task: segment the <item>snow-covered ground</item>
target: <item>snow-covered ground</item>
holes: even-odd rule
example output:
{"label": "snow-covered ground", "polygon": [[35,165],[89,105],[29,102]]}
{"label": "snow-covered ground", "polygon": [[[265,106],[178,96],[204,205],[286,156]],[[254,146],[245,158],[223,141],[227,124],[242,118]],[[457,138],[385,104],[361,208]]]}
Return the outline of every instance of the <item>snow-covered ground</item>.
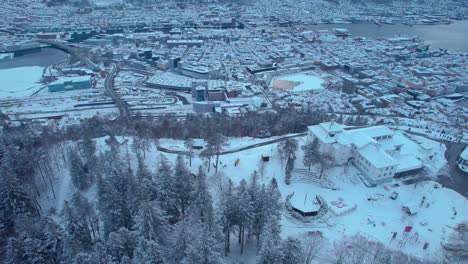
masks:
{"label": "snow-covered ground", "polygon": [[288,81],[294,83],[298,83],[292,87],[291,91],[296,92],[305,91],[310,90],[323,89],[322,85],[324,82],[324,80],[318,76],[316,76],[305,74],[292,74],[294,75],[290,75],[278,77],[273,80],[284,81]]}
{"label": "snow-covered ground", "polygon": [[[370,239],[379,241],[393,249],[417,256],[431,258],[440,256],[440,242],[447,238],[456,224],[468,220],[468,202],[464,197],[452,190],[444,188],[434,188],[441,186],[432,181],[423,182],[416,185],[405,185],[396,180],[392,183],[372,188],[366,187],[359,179],[357,170],[353,166],[335,167],[326,172],[324,177],[334,183],[338,189],[334,190],[323,188],[316,184],[295,182],[293,177],[291,185],[285,185],[284,180],[284,170],[276,153],[277,143],[232,154],[220,155],[220,168],[217,176],[212,175],[211,180],[215,189],[221,178],[229,178],[237,183],[244,179],[248,179],[254,170],[261,171],[260,155],[270,155],[270,161],[265,163],[262,181],[267,184],[274,176],[278,181],[280,190],[283,198],[295,191],[306,192],[312,195],[321,195],[328,203],[342,198],[347,206],[357,205],[357,209],[347,214],[338,217],[329,212],[321,219],[306,224],[292,218],[284,211],[282,222],[282,235],[302,237],[310,231],[321,231],[327,239],[334,241],[356,234],[364,235]],[[434,168],[441,168],[445,162],[443,155],[445,149],[441,146],[441,150],[434,150],[433,164],[427,164],[430,160],[425,160],[426,165],[430,165]],[[402,205],[414,205],[418,213],[411,217],[402,211]],[[298,169],[302,168],[302,152],[299,148],[295,165]],[[196,158],[192,162],[193,170],[204,161]],[[439,143],[424,139],[424,144],[438,147]],[[400,194],[396,201],[389,198],[393,190]],[[412,232],[403,233],[405,226],[413,226]],[[368,201],[368,196],[378,197],[378,201]],[[168,159],[175,159],[175,154],[167,154]],[[429,242],[429,247],[423,251],[423,244]],[[300,145],[304,144],[305,138],[299,138]],[[234,165],[236,159],[240,159],[239,166]],[[397,232],[396,238],[391,240],[393,232]],[[311,169],[319,172],[319,167],[315,166]],[[182,141],[178,145],[183,148]],[[413,149],[417,146],[407,146]],[[421,204],[424,196],[426,200]],[[172,141],[172,145],[178,144]]]}
{"label": "snow-covered ground", "polygon": [[38,83],[42,76],[43,71],[42,67],[34,66],[29,67],[21,67],[5,69],[0,69],[0,98],[11,97],[23,97],[31,95],[39,89],[42,85]]}
{"label": "snow-covered ground", "polygon": [[[233,138],[235,137],[228,138],[228,140],[223,148],[223,151],[234,151],[239,149],[245,147],[261,143],[266,142],[280,138],[280,136],[274,136],[276,137],[264,138],[243,137],[237,138]],[[170,150],[179,151],[187,151],[182,141],[178,140],[170,139],[160,139],[159,144],[160,146]],[[197,149],[193,151],[197,154]],[[295,134],[290,134],[293,135]]]}
{"label": "snow-covered ground", "polygon": [[[310,195],[320,195],[329,206],[333,206],[331,202],[342,200],[345,208],[356,205],[356,209],[337,217],[329,210],[323,217],[308,223],[302,222],[290,216],[285,209],[281,221],[283,238],[289,236],[304,238],[309,232],[320,231],[327,241],[320,258],[330,260],[334,242],[359,233],[372,241],[379,241],[391,249],[399,250],[412,255],[433,260],[441,257],[441,242],[448,238],[457,224],[468,221],[468,200],[453,190],[445,188],[433,181],[428,181],[407,185],[397,180],[391,183],[371,188],[366,187],[358,176],[358,171],[351,165],[334,167],[324,172],[324,179],[333,183],[336,189],[327,189],[312,181],[300,181],[297,170],[293,173],[290,186],[284,183],[284,167],[277,154],[277,143],[230,154],[220,155],[219,172],[215,175],[213,167],[208,174],[209,184],[216,200],[220,185],[229,178],[236,184],[243,179],[248,179],[255,169],[259,172],[261,182],[267,184],[273,177],[277,179],[283,202],[286,196],[294,192],[308,193]],[[62,170],[56,192],[58,197],[48,202],[50,206],[60,208],[64,200],[68,200],[73,191],[67,170]],[[155,172],[160,155],[164,155],[174,163],[177,155],[158,152],[154,141],[146,154],[146,162],[151,171]],[[236,261],[228,263],[238,263],[242,260],[250,264],[255,256],[255,241],[247,245],[246,255],[239,257],[235,246],[229,260],[236,256]],[[131,149],[132,138],[116,138],[122,143],[121,156],[130,158],[131,164],[136,164],[136,159]],[[231,138],[228,146],[232,147],[259,143],[259,139]],[[183,140],[160,139],[159,144],[184,151]],[[298,137],[299,147],[295,164],[295,169],[303,169],[301,147],[305,142],[305,137]],[[434,162],[433,168],[444,165],[443,156],[445,149],[441,148],[433,159],[423,161],[427,163]],[[199,165],[205,164],[207,160],[194,157],[190,168],[195,174]],[[99,153],[109,148],[105,142],[106,137],[96,139]],[[409,206],[418,213],[411,216],[402,211],[402,206]],[[85,196],[94,201],[95,189],[91,188]],[[261,155],[270,155],[269,162],[261,162]],[[321,168],[317,165],[312,167],[312,173],[318,174]],[[440,145],[425,138],[425,143],[434,146]],[[395,201],[389,197],[394,192],[398,192],[398,197]],[[406,226],[413,228],[408,232],[404,232]],[[424,243],[429,243],[427,250],[423,249]],[[240,161],[236,167],[235,163],[236,159]]]}

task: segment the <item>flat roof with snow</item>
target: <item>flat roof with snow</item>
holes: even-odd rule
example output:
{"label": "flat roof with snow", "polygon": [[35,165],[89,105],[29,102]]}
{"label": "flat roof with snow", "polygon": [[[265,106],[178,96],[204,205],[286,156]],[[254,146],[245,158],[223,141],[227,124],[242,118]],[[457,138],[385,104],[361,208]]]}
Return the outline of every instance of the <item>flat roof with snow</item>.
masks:
{"label": "flat roof with snow", "polygon": [[398,164],[396,172],[397,173],[414,170],[424,167],[422,163],[418,158],[413,155],[400,155],[393,158],[400,164]]}
{"label": "flat roof with snow", "polygon": [[359,149],[358,150],[359,153],[376,168],[384,168],[396,165],[398,165],[398,162],[388,154],[379,146],[371,143]]}
{"label": "flat roof with snow", "polygon": [[395,134],[394,131],[389,128],[385,126],[375,126],[371,127],[363,128],[352,130],[348,133],[358,132],[366,135],[367,136],[374,138],[386,136],[392,136]]}
{"label": "flat roof with snow", "polygon": [[321,206],[316,197],[317,196],[310,193],[304,192],[294,192],[291,198],[290,199],[291,205],[295,208],[305,213],[310,212],[315,212],[319,210]]}

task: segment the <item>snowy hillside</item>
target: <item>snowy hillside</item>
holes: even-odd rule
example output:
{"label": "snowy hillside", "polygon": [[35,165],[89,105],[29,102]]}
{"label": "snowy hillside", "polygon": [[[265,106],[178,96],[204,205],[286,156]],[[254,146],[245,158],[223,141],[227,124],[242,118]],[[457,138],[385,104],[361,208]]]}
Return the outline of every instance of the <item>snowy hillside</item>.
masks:
{"label": "snowy hillside", "polygon": [[[316,261],[333,261],[337,243],[355,243],[354,236],[364,237],[370,243],[377,243],[397,252],[401,252],[424,259],[433,260],[443,259],[441,245],[450,238],[458,224],[468,221],[468,204],[466,199],[459,194],[432,181],[427,181],[415,184],[402,184],[401,181],[372,188],[366,187],[360,179],[358,171],[351,165],[329,168],[324,173],[323,179],[314,179],[320,171],[319,165],[313,166],[309,174],[302,164],[303,154],[300,147],[305,144],[305,137],[297,137],[299,144],[291,184],[287,185],[284,180],[284,166],[277,151],[278,143],[255,147],[256,143],[269,141],[269,139],[258,140],[237,138],[230,138],[222,151],[236,150],[240,147],[253,146],[251,149],[220,156],[218,173],[214,172],[215,158],[211,158],[211,171],[207,171],[207,159],[201,158],[199,150],[195,150],[190,167],[188,158],[185,158],[185,164],[192,173],[197,174],[199,166],[203,166],[207,175],[208,185],[217,207],[222,206],[222,195],[230,179],[236,186],[244,180],[250,183],[252,174],[257,170],[259,184],[268,185],[272,179],[276,178],[281,196],[281,238],[293,237],[305,242],[311,233],[320,233],[323,239],[320,253],[315,256]],[[58,213],[66,201],[70,202],[77,189],[73,184],[68,168],[69,164],[60,158],[61,152],[69,148],[77,148],[74,143],[53,147],[52,154],[58,161],[54,169],[57,181],[54,188],[56,195],[54,199],[48,191],[41,202],[44,214],[52,208]],[[317,220],[304,222],[292,216],[285,206],[287,197],[293,193],[307,193],[311,195],[320,195],[330,209]],[[168,139],[147,142],[144,161],[146,166],[151,173],[156,172],[163,156],[167,158],[171,164],[176,164],[178,155],[158,151],[156,143],[166,151],[189,151],[184,145],[184,141]],[[139,171],[139,166],[132,138],[118,137],[120,156],[133,172]],[[244,259],[248,263],[255,261],[255,241],[246,241],[246,252],[241,256],[239,247],[234,242],[229,257],[225,259],[229,263],[239,263],[234,260]],[[95,185],[81,193],[97,208],[97,190]],[[108,136],[96,139],[97,153],[103,153],[110,149]],[[334,205],[334,201],[342,201],[344,205],[354,209],[342,215],[336,213],[339,208],[331,209]],[[432,167],[440,169],[444,164],[443,149],[437,151]],[[408,215],[402,211],[402,206],[413,205],[418,214]],[[400,195],[396,200],[389,199],[394,191]],[[324,181],[331,182],[332,189],[323,185]],[[262,155],[270,158],[268,162],[261,162]],[[426,144],[433,144],[436,148],[440,144],[428,140]],[[412,231],[404,232],[410,226]]]}

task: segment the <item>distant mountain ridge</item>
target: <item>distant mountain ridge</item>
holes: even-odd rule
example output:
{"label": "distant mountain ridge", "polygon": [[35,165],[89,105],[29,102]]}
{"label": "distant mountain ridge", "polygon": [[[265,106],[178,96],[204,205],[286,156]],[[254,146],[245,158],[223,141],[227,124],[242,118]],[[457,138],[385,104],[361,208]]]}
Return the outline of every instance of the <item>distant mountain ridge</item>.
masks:
{"label": "distant mountain ridge", "polygon": [[98,6],[110,6],[118,4],[121,4],[125,2],[142,2],[140,1],[136,1],[116,0],[44,0],[47,6],[51,6],[66,5],[81,7]]}
{"label": "distant mountain ridge", "polygon": [[[49,6],[66,5],[82,7],[91,6],[109,6],[121,4],[144,5],[149,5],[160,2],[157,0],[43,0]],[[423,5],[430,4],[431,0],[324,0],[331,3],[340,4],[348,4],[348,3],[365,5],[370,3],[385,4],[401,3],[404,4],[415,3]],[[218,0],[221,2],[230,3],[228,2],[234,3],[249,4],[256,0],[245,1],[247,0]],[[438,2],[458,2],[462,3],[466,0],[442,0]],[[193,0],[167,0],[170,1],[174,1],[181,2],[185,1],[189,2],[193,2]],[[199,3],[204,1],[198,0]]]}

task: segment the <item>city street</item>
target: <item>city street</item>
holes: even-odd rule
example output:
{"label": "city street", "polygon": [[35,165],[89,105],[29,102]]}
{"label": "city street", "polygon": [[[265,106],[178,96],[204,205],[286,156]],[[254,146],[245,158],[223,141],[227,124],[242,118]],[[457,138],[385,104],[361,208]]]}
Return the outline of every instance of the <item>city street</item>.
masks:
{"label": "city street", "polygon": [[452,142],[446,143],[447,147],[445,155],[449,165],[449,171],[450,175],[440,175],[438,181],[445,186],[449,188],[453,189],[464,196],[468,198],[468,174],[460,170],[457,165],[456,162],[460,154],[463,150],[466,145],[458,143],[450,143]]}

